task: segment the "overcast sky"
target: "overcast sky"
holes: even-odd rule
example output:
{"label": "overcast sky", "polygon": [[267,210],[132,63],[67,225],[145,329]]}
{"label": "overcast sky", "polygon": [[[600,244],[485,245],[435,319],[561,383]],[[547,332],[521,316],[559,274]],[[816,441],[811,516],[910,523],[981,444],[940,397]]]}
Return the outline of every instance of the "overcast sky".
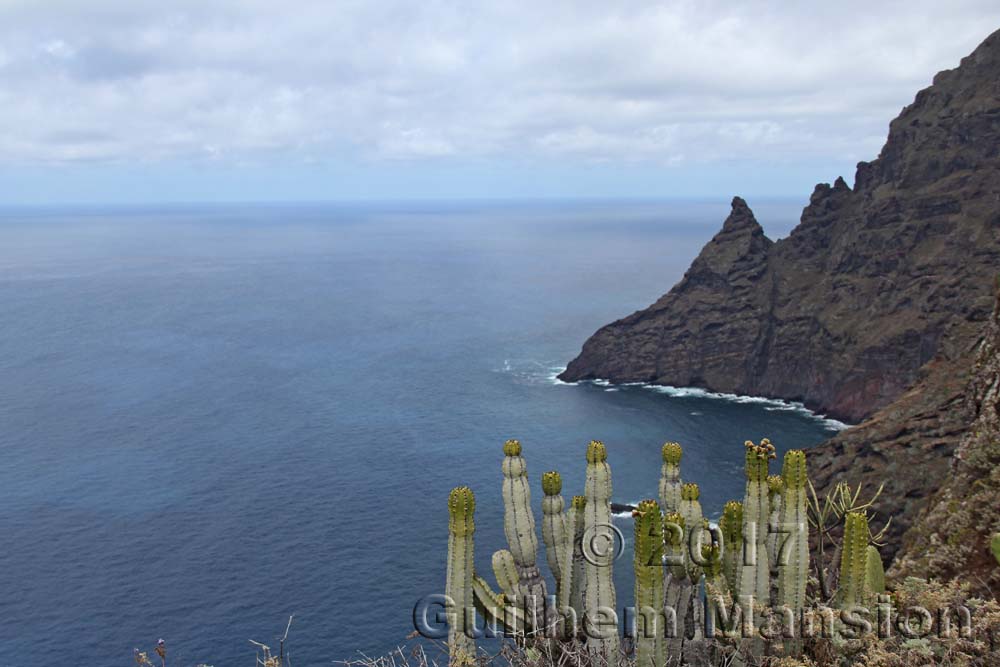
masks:
{"label": "overcast sky", "polygon": [[855,162],[876,156],[891,120],[938,71],[953,66],[1000,24],[1000,2],[811,3],[619,2],[324,1],[0,1],[0,203],[51,201],[153,201],[449,197],[674,196],[790,195],[806,199],[814,183],[843,175],[852,183]]}

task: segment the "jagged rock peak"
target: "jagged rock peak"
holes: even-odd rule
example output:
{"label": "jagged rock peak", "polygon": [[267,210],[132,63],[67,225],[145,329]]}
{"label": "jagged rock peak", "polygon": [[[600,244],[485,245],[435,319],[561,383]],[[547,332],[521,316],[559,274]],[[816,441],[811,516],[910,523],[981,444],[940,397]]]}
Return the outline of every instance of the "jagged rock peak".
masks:
{"label": "jagged rock peak", "polygon": [[891,124],[887,141],[878,159],[859,165],[853,189],[841,178],[817,186],[795,230],[775,243],[766,237],[743,198],[735,197],[724,225],[699,254],[680,282],[650,307],[603,328],[588,340],[560,378],[570,381],[598,377],[620,382],[640,381],[791,399],[845,421],[858,422],[894,401],[920,378],[920,369],[940,352],[951,358],[971,343],[958,324],[984,321],[993,302],[990,283],[1000,261],[1000,217],[996,208],[1000,181],[1000,33],[993,34],[957,68],[941,74]]}
{"label": "jagged rock peak", "polygon": [[744,199],[735,195],[732,201],[731,208],[731,212],[724,222],[722,231],[729,234],[743,230],[748,230],[753,234],[758,234],[763,235],[763,229],[757,221],[752,211]]}

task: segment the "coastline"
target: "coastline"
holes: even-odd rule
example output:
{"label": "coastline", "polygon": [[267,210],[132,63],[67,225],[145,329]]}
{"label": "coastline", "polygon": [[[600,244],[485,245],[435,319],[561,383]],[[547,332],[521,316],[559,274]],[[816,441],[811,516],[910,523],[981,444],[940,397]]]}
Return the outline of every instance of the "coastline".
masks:
{"label": "coastline", "polygon": [[638,382],[616,384],[604,379],[582,380],[570,382],[563,381],[558,377],[567,367],[551,368],[547,378],[555,386],[573,386],[590,385],[604,388],[605,391],[616,391],[624,387],[636,387],[677,398],[692,397],[724,401],[739,404],[758,404],[764,406],[765,410],[797,412],[821,422],[832,430],[840,432],[855,426],[813,411],[800,402],[759,396],[740,395],[713,391],[696,387],[679,387]]}

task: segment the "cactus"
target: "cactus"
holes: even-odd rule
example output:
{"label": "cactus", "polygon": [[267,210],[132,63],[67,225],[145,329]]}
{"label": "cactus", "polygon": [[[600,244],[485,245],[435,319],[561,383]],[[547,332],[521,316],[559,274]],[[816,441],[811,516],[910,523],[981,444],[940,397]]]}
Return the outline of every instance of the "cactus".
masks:
{"label": "cactus", "polygon": [[525,630],[523,611],[512,604],[512,600],[508,600],[505,594],[496,594],[485,580],[477,574],[473,574],[472,585],[475,607],[492,624],[499,630],[499,626],[505,626],[508,632],[523,638]]}
{"label": "cactus", "polygon": [[681,490],[682,484],[679,467],[682,454],[682,449],[680,443],[668,442],[662,446],[661,454],[663,460],[659,485],[659,495],[663,512],[668,513],[678,511],[681,500]]}
{"label": "cactus", "polygon": [[782,472],[783,490],[779,523],[785,541],[781,545],[778,563],[778,604],[787,606],[797,613],[805,606],[806,586],[809,569],[809,542],[806,489],[807,483],[806,456],[801,450],[792,450],[785,454]]}
{"label": "cactus", "polygon": [[707,542],[703,529],[704,521],[702,509],[699,501],[700,493],[699,486],[693,482],[682,485],[682,497],[679,512],[683,518],[685,527],[685,538],[688,560],[688,576],[696,583],[700,577],[701,572],[691,555],[700,555],[701,546]]}
{"label": "cactus", "polygon": [[570,605],[577,613],[578,619],[582,619],[584,611],[584,597],[586,586],[586,574],[585,570],[586,560],[582,548],[584,536],[586,496],[574,496],[571,503],[572,527],[573,531],[572,544],[572,565],[570,599]]}
{"label": "cactus", "polygon": [[881,557],[876,546],[868,545],[866,553],[865,588],[868,596],[876,596],[886,592],[884,568]]}
{"label": "cactus", "polygon": [[502,491],[504,506],[504,529],[510,549],[517,567],[519,602],[524,604],[529,629],[539,629],[544,622],[546,590],[545,582],[536,564],[537,552],[537,542],[534,517],[532,512],[530,490],[527,478],[527,465],[521,454],[522,447],[518,440],[507,440],[503,448],[505,456],[502,467],[504,477]]}
{"label": "cactus", "polygon": [[866,515],[862,512],[851,512],[846,515],[841,557],[837,602],[841,608],[864,603],[866,595],[865,584],[867,565],[867,549],[870,534]]}
{"label": "cactus", "polygon": [[493,555],[491,561],[493,572],[499,586],[508,603],[517,603],[519,594],[519,580],[516,563],[512,553],[508,550],[498,550]]}
{"label": "cactus", "polygon": [[666,629],[675,631],[667,634],[666,653],[672,664],[680,664],[682,659],[682,649],[692,592],[692,585],[688,575],[688,541],[686,537],[684,517],[678,512],[664,514],[664,539],[666,562],[664,577],[664,608],[667,620],[673,620],[673,626]]}
{"label": "cactus", "polygon": [[469,610],[474,604],[472,588],[473,584],[474,521],[475,499],[471,489],[464,486],[453,489],[449,496],[449,538],[446,583],[446,594],[452,607],[449,611],[449,665],[469,664],[475,659],[476,647],[471,631],[474,626],[474,621]]}
{"label": "cactus", "polygon": [[991,540],[990,547],[993,555],[996,561],[1000,564],[1000,533],[995,533]]}
{"label": "cactus", "polygon": [[[587,552],[585,568],[586,583],[584,593],[584,624],[588,627],[588,617],[592,623],[602,623],[606,618],[604,614],[609,611],[615,613],[616,603],[613,576],[613,547],[614,535],[612,531],[610,501],[612,489],[610,468],[606,460],[607,455],[604,443],[592,440],[588,447],[585,489],[585,541],[590,543],[583,545]],[[587,633],[586,648],[594,664],[616,665],[618,661],[619,641],[617,627],[610,633],[609,628],[591,625]]]}
{"label": "cactus", "polygon": [[639,503],[633,515],[635,535],[634,557],[637,667],[662,667],[666,661],[663,640],[663,617],[664,594],[662,573],[664,544],[662,512],[656,500],[645,500]]}
{"label": "cactus", "polygon": [[722,552],[722,568],[729,591],[738,592],[739,571],[741,566],[742,529],[743,525],[743,504],[736,501],[728,501],[724,507],[722,516],[719,523],[723,539]]}
{"label": "cactus", "polygon": [[758,604],[767,604],[770,598],[769,581],[769,565],[767,553],[768,524],[770,511],[769,492],[767,481],[769,460],[775,457],[773,445],[765,437],[758,446],[748,440],[745,444],[745,462],[746,488],[743,506],[743,545],[742,564],[739,575],[739,596],[750,596]]}
{"label": "cactus", "polygon": [[779,529],[782,500],[784,489],[784,482],[781,475],[769,475],[767,479],[769,502],[769,521],[767,545],[769,564],[772,575],[772,596],[777,599],[773,586],[777,584],[778,561],[780,541],[780,534]]}
{"label": "cactus", "polygon": [[572,542],[573,534],[573,507],[564,513],[564,501],[561,495],[562,481],[558,472],[551,471],[542,474],[542,486],[544,494],[542,505],[543,518],[542,523],[542,534],[546,549],[546,557],[556,583],[557,597],[557,604],[560,610],[570,606],[573,548]]}

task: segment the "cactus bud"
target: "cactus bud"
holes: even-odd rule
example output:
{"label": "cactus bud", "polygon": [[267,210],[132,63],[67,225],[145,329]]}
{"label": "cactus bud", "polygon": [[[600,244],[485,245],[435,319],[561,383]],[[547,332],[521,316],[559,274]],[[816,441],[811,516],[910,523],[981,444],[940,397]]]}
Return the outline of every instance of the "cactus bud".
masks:
{"label": "cactus bud", "polygon": [[576,511],[581,511],[585,508],[586,504],[586,497],[582,495],[577,495],[572,497],[572,506]]}
{"label": "cactus bud", "polygon": [[475,499],[472,491],[467,485],[454,488],[450,493],[448,502],[450,519],[450,528],[456,535],[463,535],[474,530],[473,516],[475,509]]}
{"label": "cactus bud", "polygon": [[542,486],[544,494],[548,496],[554,496],[561,493],[562,483],[560,474],[556,471],[544,472],[542,476]]}
{"label": "cactus bud", "polygon": [[522,448],[520,442],[515,439],[509,439],[503,444],[503,449],[505,456],[520,456]]}
{"label": "cactus bud", "polygon": [[782,472],[782,477],[785,488],[790,489],[805,489],[807,480],[806,461],[805,453],[800,450],[790,450],[785,454]]}
{"label": "cactus bud", "polygon": [[587,457],[587,463],[597,463],[606,461],[607,457],[606,448],[602,441],[593,440],[588,444]]}
{"label": "cactus bud", "polygon": [[663,462],[673,465],[679,465],[682,455],[682,448],[680,444],[675,442],[667,442],[662,447],[662,456]]}
{"label": "cactus bud", "polygon": [[687,483],[682,486],[682,500],[697,501],[700,496],[699,486],[695,483]]}

